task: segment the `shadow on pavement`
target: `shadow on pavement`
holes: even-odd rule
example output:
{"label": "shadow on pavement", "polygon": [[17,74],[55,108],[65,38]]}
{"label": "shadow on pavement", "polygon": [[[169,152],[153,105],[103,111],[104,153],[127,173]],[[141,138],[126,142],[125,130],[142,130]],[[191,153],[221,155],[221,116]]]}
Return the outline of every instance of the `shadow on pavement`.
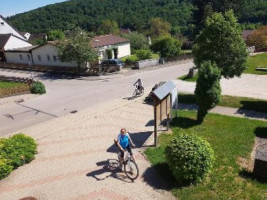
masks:
{"label": "shadow on pavement", "polygon": [[[152,131],[147,131],[145,132],[139,132],[133,133],[135,132],[129,133],[129,134],[132,140],[136,147],[137,148],[148,146],[144,144],[147,140],[153,133]],[[118,152],[118,148],[113,144],[107,149],[107,152],[116,153]]]}
{"label": "shadow on pavement", "polygon": [[242,104],[242,107],[239,108],[243,109],[252,110],[259,112],[267,112],[267,101],[261,100],[263,101],[259,100],[255,101],[257,100],[253,101],[243,101],[239,102]]}
{"label": "shadow on pavement", "polygon": [[[144,173],[143,174],[144,181],[151,186],[156,189],[170,190],[170,189],[175,186],[170,183],[175,183],[175,181],[171,173],[167,164],[165,163],[160,163],[146,169]],[[161,173],[164,175],[164,179],[165,180],[157,174],[161,174],[160,171],[164,173]]]}
{"label": "shadow on pavement", "polygon": [[103,161],[96,163],[100,168],[94,171],[90,172],[85,175],[88,177],[92,177],[96,179],[98,181],[102,181],[110,177],[126,182],[131,183],[133,182],[129,179],[127,177],[119,168],[118,160],[114,159],[108,159],[107,161]]}
{"label": "shadow on pavement", "polygon": [[254,132],[256,136],[260,138],[264,138],[267,139],[267,127],[257,127]]}
{"label": "shadow on pavement", "polygon": [[247,117],[252,118],[259,119],[264,118],[262,119],[267,119],[267,113],[259,112],[250,110],[242,109],[238,109],[236,113],[241,114]]}
{"label": "shadow on pavement", "polygon": [[42,80],[51,80],[51,81],[60,79],[64,79],[68,80],[73,79],[77,79],[81,78],[81,76],[73,74],[58,74],[51,72],[45,72],[45,73],[37,75],[35,75],[35,78],[38,78]]}
{"label": "shadow on pavement", "polygon": [[125,97],[122,99],[127,100],[132,100],[137,98],[138,97],[140,96],[131,96],[129,97]]}

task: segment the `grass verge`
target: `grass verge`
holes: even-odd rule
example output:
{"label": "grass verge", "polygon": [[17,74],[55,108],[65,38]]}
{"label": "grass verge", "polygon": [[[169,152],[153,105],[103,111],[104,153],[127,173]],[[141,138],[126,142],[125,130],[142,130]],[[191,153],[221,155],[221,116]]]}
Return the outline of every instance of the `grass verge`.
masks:
{"label": "grass verge", "polygon": [[29,92],[30,90],[29,85],[24,83],[10,82],[0,81],[0,98],[3,97],[7,96],[14,95],[26,92]]}
{"label": "grass verge", "polygon": [[[230,107],[244,109],[251,110],[259,112],[266,112],[267,114],[267,101],[259,99],[256,99],[244,97],[240,97],[228,96],[226,95],[221,97],[221,102],[217,105],[219,106]],[[178,99],[179,103],[192,104],[196,104],[195,94],[185,94],[181,93],[178,95]]]}
{"label": "grass verge", "polygon": [[196,73],[192,78],[188,78],[187,75],[185,75],[177,78],[184,81],[192,82],[196,82],[198,77],[198,76]]}
{"label": "grass verge", "polygon": [[244,73],[254,74],[263,75],[267,75],[267,71],[256,71],[256,68],[260,67],[261,68],[267,68],[267,53],[262,53],[264,54],[260,54],[253,56],[249,56],[247,61],[247,65],[248,69],[246,69]]}
{"label": "grass verge", "polygon": [[[161,134],[159,137],[159,146],[155,148],[148,148],[145,153],[152,164],[152,168],[155,168],[158,173],[169,185],[174,196],[182,200],[207,199],[234,199],[239,200],[248,199],[255,200],[267,198],[267,184],[261,183],[253,179],[250,173],[243,169],[247,167],[247,165],[253,147],[255,134],[266,134],[267,130],[266,122],[259,121],[213,114],[208,114],[203,123],[199,125],[196,121],[196,112],[190,111],[179,111],[178,114],[179,117],[174,119],[172,125],[173,134]],[[164,150],[166,146],[172,138],[180,133],[193,133],[206,139],[211,145],[214,150],[216,159],[213,171],[209,178],[202,183],[195,185],[188,185],[190,186],[176,184],[174,178],[171,173],[166,162],[165,157]],[[240,166],[242,162],[242,167]]]}

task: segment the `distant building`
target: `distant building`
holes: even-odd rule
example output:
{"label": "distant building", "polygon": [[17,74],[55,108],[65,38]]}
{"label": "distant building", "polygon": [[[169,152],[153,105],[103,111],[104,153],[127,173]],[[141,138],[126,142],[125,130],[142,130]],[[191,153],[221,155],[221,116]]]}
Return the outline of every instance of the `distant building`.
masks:
{"label": "distant building", "polygon": [[3,53],[7,50],[18,48],[30,47],[33,45],[31,44],[25,40],[17,36],[12,34],[13,33],[8,33],[10,34],[0,34],[0,61],[6,61],[5,54]]}
{"label": "distant building", "polygon": [[[30,62],[34,65],[52,66],[73,67],[78,67],[77,63],[73,62],[61,62],[58,57],[57,49],[56,45],[59,41],[50,41],[45,44],[38,46],[32,46],[21,48],[16,48],[10,49],[5,51],[6,59],[7,63],[26,64]],[[105,35],[103,36],[95,36],[92,40],[92,45],[99,53],[100,59],[107,59],[106,49],[112,49],[116,48],[118,52],[118,58],[130,55],[130,44],[129,40],[117,36],[111,35]],[[86,66],[86,63],[83,65]]]}
{"label": "distant building", "polygon": [[[118,36],[113,35],[109,34],[111,35],[107,35],[95,36],[92,40],[92,46],[98,50],[99,54],[100,60],[104,60],[108,58],[106,51],[108,49],[112,49],[117,48],[118,52],[118,58],[124,57],[130,55],[131,55],[130,46],[130,42],[129,40]],[[113,55],[114,57],[114,54]]]}
{"label": "distant building", "polygon": [[5,51],[5,55],[6,57],[7,63],[24,64],[28,64],[44,66],[56,66],[71,67],[75,67],[78,65],[74,62],[61,62],[58,57],[56,45],[58,43],[54,41],[50,41],[43,45],[27,47],[28,48],[21,48],[13,49]]}
{"label": "distant building", "polygon": [[22,39],[25,40],[27,39],[22,35],[14,28],[6,22],[4,18],[0,15],[0,35],[3,34],[10,34],[10,33],[17,37]]}

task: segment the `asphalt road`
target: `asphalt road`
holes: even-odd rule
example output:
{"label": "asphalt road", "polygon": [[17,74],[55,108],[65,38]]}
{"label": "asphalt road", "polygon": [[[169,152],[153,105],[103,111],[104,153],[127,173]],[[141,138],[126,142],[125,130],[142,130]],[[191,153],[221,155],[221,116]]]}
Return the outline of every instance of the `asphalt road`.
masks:
{"label": "asphalt road", "polygon": [[[184,64],[177,64],[173,66],[165,67],[154,70],[146,71],[137,71],[131,75],[112,75],[101,77],[98,81],[96,77],[87,77],[80,79],[70,79],[39,73],[33,73],[35,80],[41,80],[45,85],[47,90],[46,94],[21,103],[4,105],[0,106],[0,137],[11,133],[16,132],[21,129],[36,124],[74,112],[78,112],[81,110],[91,106],[121,97],[130,96],[134,89],[133,83],[139,78],[141,78],[145,86],[145,90],[149,90],[157,83],[161,81],[166,81],[174,79],[182,75],[187,74],[189,68],[193,66],[192,61]],[[26,77],[30,77],[30,72],[7,70],[0,69],[0,75],[4,75]]]}

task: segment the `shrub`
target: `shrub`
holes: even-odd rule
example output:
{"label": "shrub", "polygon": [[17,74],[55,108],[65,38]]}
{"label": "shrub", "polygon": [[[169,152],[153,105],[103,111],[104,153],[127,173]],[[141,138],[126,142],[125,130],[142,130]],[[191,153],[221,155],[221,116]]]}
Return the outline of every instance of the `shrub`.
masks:
{"label": "shrub", "polygon": [[10,160],[0,157],[0,180],[4,178],[9,175],[12,170],[13,170],[13,166],[11,164]]}
{"label": "shrub", "polygon": [[31,88],[31,93],[36,94],[42,94],[46,93],[46,90],[44,84],[40,82],[34,82]]}
{"label": "shrub", "polygon": [[151,50],[156,53],[159,53],[162,58],[170,58],[178,56],[181,52],[181,49],[182,43],[178,40],[172,37],[168,36],[162,36],[154,41],[151,47]]}
{"label": "shrub", "polygon": [[246,41],[249,46],[255,46],[258,52],[259,51],[263,51],[267,50],[267,25],[259,27],[257,30],[256,30],[252,32],[252,34],[248,36],[247,41]]}
{"label": "shrub", "polygon": [[174,176],[178,182],[183,183],[193,183],[200,182],[211,172],[214,161],[214,152],[211,147],[209,143],[205,140],[199,137],[192,134],[179,134],[176,138],[172,139],[171,144],[167,146],[165,151],[166,155],[166,160]]}
{"label": "shrub", "polygon": [[159,59],[159,55],[157,54],[152,54],[152,59]]}
{"label": "shrub", "polygon": [[137,57],[134,53],[133,55],[124,57],[120,59],[122,62],[126,63],[126,65],[132,65],[137,61],[138,61]]}
{"label": "shrub", "polygon": [[30,137],[23,134],[17,134],[8,139],[2,139],[0,142],[0,154],[3,158],[8,159],[12,162],[9,163],[15,168],[16,168],[24,164],[29,162],[34,159],[34,156],[37,152],[37,145],[34,140]]}
{"label": "shrub", "polygon": [[150,50],[142,49],[140,50],[136,50],[135,53],[139,61],[140,60],[151,59],[152,57],[152,52]]}
{"label": "shrub", "polygon": [[199,70],[198,75],[195,92],[197,104],[199,105],[197,116],[198,121],[201,122],[203,121],[208,111],[209,110],[217,105],[220,101],[221,91],[220,84],[221,72],[217,65],[213,64],[212,65],[210,61],[205,61],[201,66]]}

